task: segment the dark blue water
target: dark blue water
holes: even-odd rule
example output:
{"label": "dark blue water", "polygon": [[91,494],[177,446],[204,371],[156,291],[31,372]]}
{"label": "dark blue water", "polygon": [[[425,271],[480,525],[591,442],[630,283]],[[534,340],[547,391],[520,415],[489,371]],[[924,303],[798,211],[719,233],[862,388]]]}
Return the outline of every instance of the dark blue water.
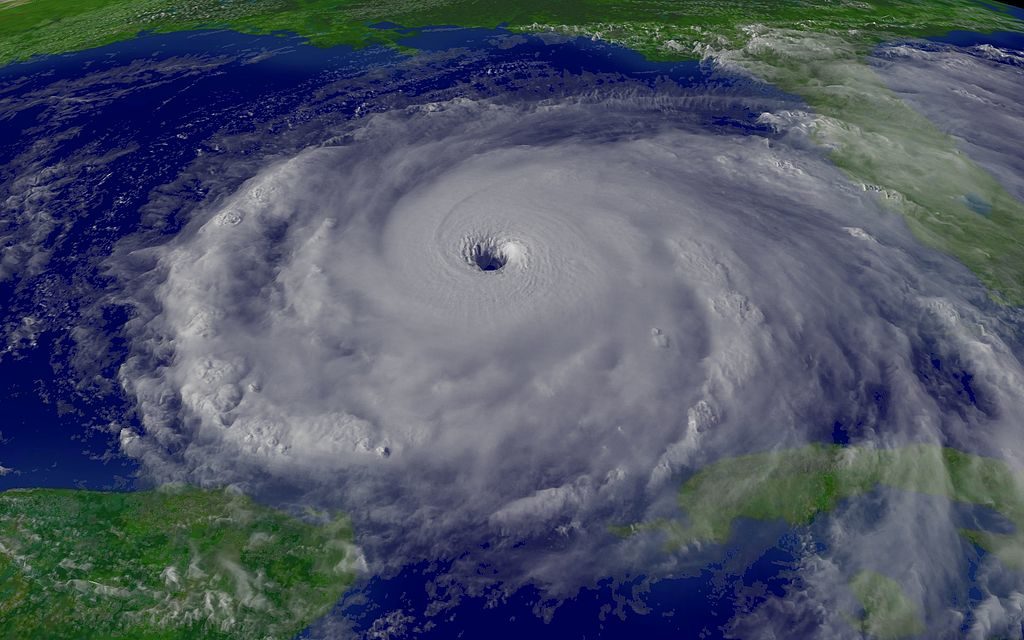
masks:
{"label": "dark blue water", "polygon": [[[675,62],[653,62],[634,50],[584,38],[556,38],[545,42],[533,36],[511,36],[524,44],[530,43],[556,53],[557,57],[553,62],[559,68],[574,74],[587,73],[613,73],[635,78],[669,78],[680,83],[689,84],[705,79],[706,73],[697,61]],[[468,29],[450,26],[437,26],[428,28],[397,30],[409,34],[400,40],[401,44],[424,52],[437,52],[463,48],[479,49],[493,48],[501,41],[496,38],[509,39],[509,32],[498,29]],[[533,53],[530,46],[515,52],[516,58],[522,58],[524,53]]]}
{"label": "dark blue water", "polygon": [[[942,35],[929,37],[928,40],[963,47],[971,47],[985,44],[1005,49],[1024,51],[1024,32],[1017,32],[1001,31],[990,33],[984,33],[962,30],[956,30]],[[1024,22],[1024,9],[1010,4],[1001,4],[997,5],[977,0],[977,4],[996,12],[1008,14]]]}
{"label": "dark blue water", "polygon": [[[750,611],[770,597],[784,595],[796,559],[790,548],[796,541],[786,536],[748,559],[749,549],[725,548],[722,557],[743,556],[740,562],[723,561],[710,564],[690,576],[649,581],[643,576],[602,580],[563,601],[548,600],[536,587],[526,586],[509,594],[494,592],[480,596],[460,595],[458,586],[448,590],[442,576],[451,568],[452,562],[421,563],[407,567],[393,579],[371,579],[364,587],[347,595],[331,615],[349,620],[357,634],[369,634],[389,612],[400,612],[407,620],[403,631],[388,637],[399,638],[447,639],[451,638],[513,640],[529,637],[538,640],[669,638],[679,640],[725,638],[723,626],[739,612]],[[299,638],[331,637],[316,625]],[[449,600],[458,605],[431,611],[430,604]]]}
{"label": "dark blue water", "polygon": [[[929,37],[928,40],[963,47],[969,47],[983,45],[989,45],[1005,49],[1024,51],[1024,33],[999,31],[987,34],[969,31],[958,31],[949,32],[940,36]],[[1019,8],[1017,12],[1024,14]],[[1024,20],[1024,15],[1019,16]]]}
{"label": "dark blue water", "polygon": [[1024,8],[1011,3],[1001,3],[998,5],[982,1],[984,0],[977,0],[977,3],[991,10],[1001,13],[1007,13],[1019,19],[1024,20]]}

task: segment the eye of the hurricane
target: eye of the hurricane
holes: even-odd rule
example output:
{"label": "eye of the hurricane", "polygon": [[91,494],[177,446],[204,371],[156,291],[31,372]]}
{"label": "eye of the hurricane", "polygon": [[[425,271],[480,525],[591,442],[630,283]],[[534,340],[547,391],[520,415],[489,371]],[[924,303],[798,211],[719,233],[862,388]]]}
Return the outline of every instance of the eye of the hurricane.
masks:
{"label": "eye of the hurricane", "polygon": [[498,241],[490,238],[483,240],[469,241],[464,245],[463,254],[469,266],[477,270],[485,272],[497,272],[505,268],[514,258],[517,251],[517,246],[515,242],[505,241]]}
{"label": "eye of the hurricane", "polygon": [[507,262],[507,258],[500,249],[479,244],[473,248],[471,259],[473,263],[482,271],[497,271],[502,269]]}
{"label": "eye of the hurricane", "polygon": [[489,273],[495,273],[509,270],[514,267],[519,270],[525,267],[527,252],[524,244],[518,240],[500,236],[478,235],[463,237],[460,250],[461,256],[468,267],[475,271]]}

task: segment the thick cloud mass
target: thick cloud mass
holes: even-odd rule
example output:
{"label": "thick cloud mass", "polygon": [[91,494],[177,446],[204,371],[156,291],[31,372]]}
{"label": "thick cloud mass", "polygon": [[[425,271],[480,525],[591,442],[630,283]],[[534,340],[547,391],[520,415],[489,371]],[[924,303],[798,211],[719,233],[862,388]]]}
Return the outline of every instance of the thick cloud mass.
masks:
{"label": "thick cloud mass", "polygon": [[[546,539],[556,553],[508,554],[523,574],[547,583],[576,585],[664,553],[606,535],[606,526],[669,513],[679,474],[718,457],[828,439],[838,423],[856,440],[973,442],[974,449],[997,450],[1012,416],[1020,414],[1020,367],[1006,346],[978,323],[985,294],[961,265],[916,246],[899,217],[886,211],[797,134],[775,138],[704,133],[690,122],[686,100],[621,98],[514,106],[455,100],[372,117],[332,141],[269,167],[232,196],[201,213],[179,237],[119,266],[143,312],[132,328],[135,352],[122,371],[123,381],[139,400],[146,431],[122,433],[123,446],[157,478],[261,486],[287,480],[326,491],[353,516],[372,565],[460,552],[474,540]],[[950,372],[920,370],[941,357],[973,372],[974,402],[953,393]],[[154,267],[133,275],[131,264]],[[908,558],[925,552],[903,547]]]}

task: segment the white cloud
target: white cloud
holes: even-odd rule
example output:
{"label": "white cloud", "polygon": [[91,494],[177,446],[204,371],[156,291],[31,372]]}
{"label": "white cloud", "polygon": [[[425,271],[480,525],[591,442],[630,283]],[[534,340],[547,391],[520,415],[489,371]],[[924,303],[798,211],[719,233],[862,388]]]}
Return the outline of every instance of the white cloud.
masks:
{"label": "white cloud", "polygon": [[[342,145],[311,149],[267,168],[237,193],[203,212],[175,239],[151,250],[156,268],[142,275],[119,267],[142,311],[130,327],[134,349],[120,376],[139,403],[146,432],[121,434],[127,452],[144,460],[152,477],[206,483],[295,482],[353,514],[372,568],[465,548],[469,541],[507,536],[559,536],[570,541],[546,554],[510,554],[523,574],[568,588],[654,555],[609,538],[605,527],[669,511],[678,474],[717,457],[828,438],[836,420],[860,424],[860,437],[885,441],[934,440],[982,428],[999,434],[1021,413],[1021,367],[997,335],[979,329],[984,316],[966,300],[979,289],[959,264],[919,248],[901,222],[819,156],[763,138],[704,134],[675,116],[665,101],[636,100],[594,105],[583,101],[523,109],[462,101],[367,118]],[[998,414],[984,415],[968,405],[951,412],[918,373],[924,343],[937,354],[957,356]],[[474,264],[481,250],[500,252],[505,268],[485,273]],[[635,118],[654,123],[642,136],[630,124]],[[880,388],[886,407],[874,408]]]}

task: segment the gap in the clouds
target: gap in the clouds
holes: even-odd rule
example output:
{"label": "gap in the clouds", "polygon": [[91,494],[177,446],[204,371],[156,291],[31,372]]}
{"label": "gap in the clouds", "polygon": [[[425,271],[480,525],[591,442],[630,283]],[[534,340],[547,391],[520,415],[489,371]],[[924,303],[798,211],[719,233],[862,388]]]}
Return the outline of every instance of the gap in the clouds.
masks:
{"label": "gap in the clouds", "polygon": [[473,247],[471,254],[471,260],[479,270],[489,272],[501,270],[505,266],[507,259],[499,249],[488,244],[478,244]]}
{"label": "gap in the clouds", "polygon": [[996,410],[981,389],[974,384],[974,374],[965,368],[957,355],[940,353],[933,340],[926,340],[924,344],[914,347],[913,360],[917,365],[917,375],[921,382],[933,393],[933,397],[943,404],[944,412],[955,412],[961,415],[968,411],[977,411],[989,416]]}
{"label": "gap in the clouds", "polygon": [[832,443],[838,445],[850,445],[850,434],[847,428],[842,421],[838,421],[833,422],[832,439]]}
{"label": "gap in the clouds", "polygon": [[493,241],[484,241],[474,244],[468,253],[468,262],[481,271],[486,272],[494,272],[502,270],[506,265],[510,257],[506,247],[507,243],[499,244]]}
{"label": "gap in the clouds", "polygon": [[490,252],[483,252],[476,256],[475,261],[476,266],[482,271],[489,272],[501,270],[505,266],[505,262],[501,257]]}

